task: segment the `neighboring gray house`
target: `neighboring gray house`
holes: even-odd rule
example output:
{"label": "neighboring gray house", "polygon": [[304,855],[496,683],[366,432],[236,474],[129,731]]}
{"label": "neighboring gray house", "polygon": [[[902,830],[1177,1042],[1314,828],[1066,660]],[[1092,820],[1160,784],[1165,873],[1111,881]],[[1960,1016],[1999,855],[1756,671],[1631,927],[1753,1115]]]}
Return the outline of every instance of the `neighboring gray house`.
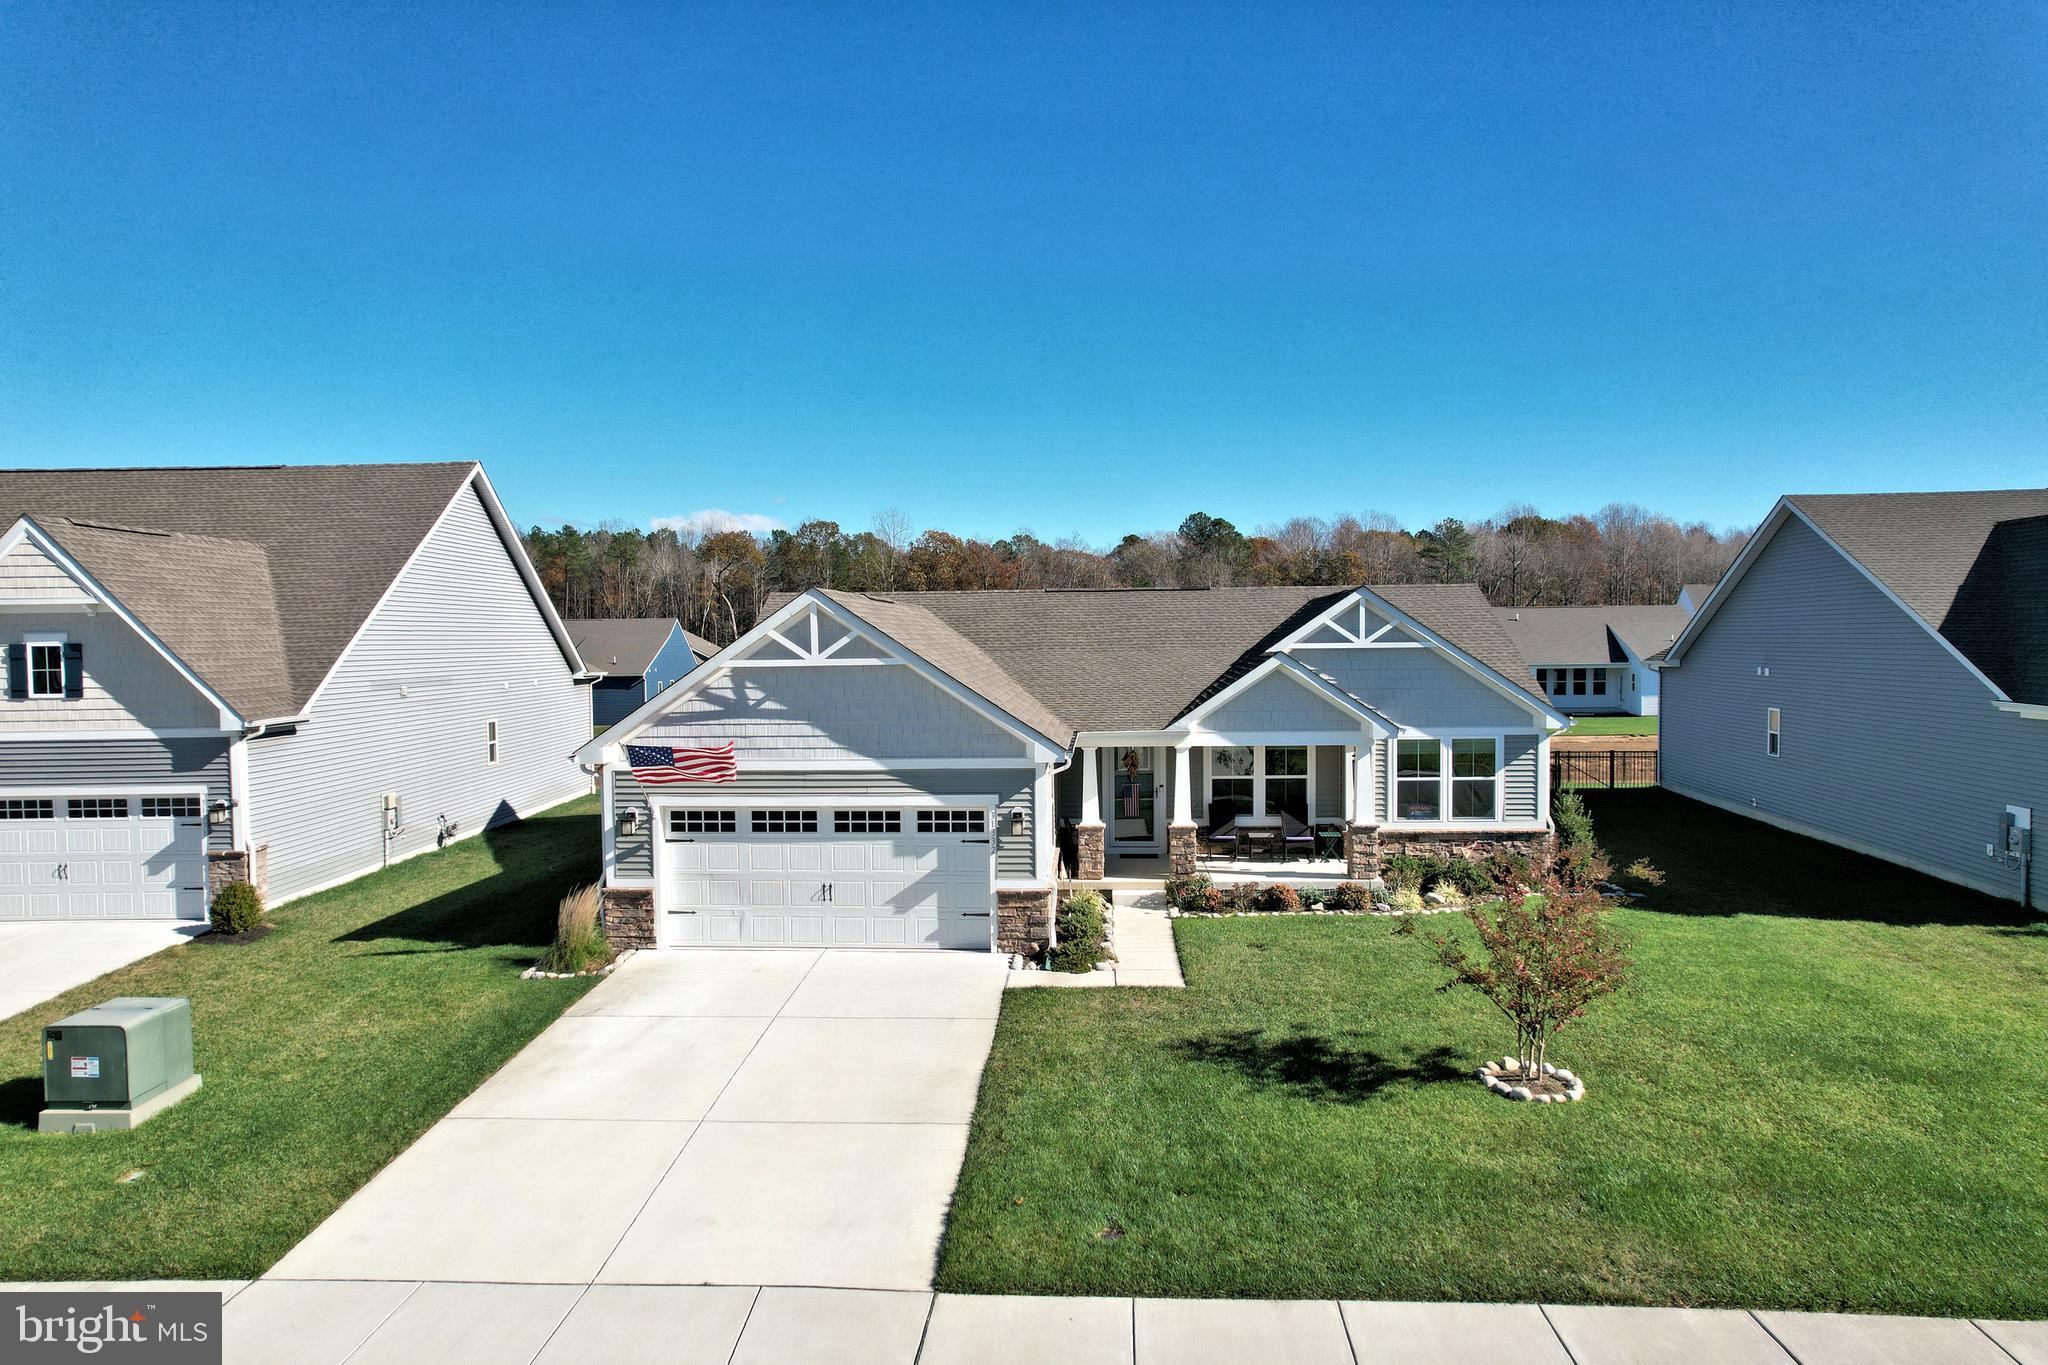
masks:
{"label": "neighboring gray house", "polygon": [[1697,612],[1707,599],[1715,585],[1711,583],[1689,584],[1683,586],[1677,599],[1677,604],[1685,613],[1688,619]]}
{"label": "neighboring gray house", "polygon": [[0,919],[204,918],[211,890],[229,880],[255,880],[276,904],[563,800],[589,788],[568,755],[590,732],[576,655],[480,465],[442,464],[0,472],[0,637],[5,640],[6,692],[0,699]]}
{"label": "neighboring gray house", "polygon": [[566,624],[585,668],[597,677],[592,689],[592,725],[598,728],[611,726],[715,652],[717,647],[702,637],[684,630],[674,618],[626,618],[618,619],[570,619]]}
{"label": "neighboring gray house", "polygon": [[1658,680],[1649,662],[1661,656],[1691,617],[1681,606],[1497,607],[1499,621],[1533,670],[1537,684],[1559,710],[1571,715],[1616,714],[1655,716],[1659,711]]}
{"label": "neighboring gray house", "polygon": [[1678,793],[2003,897],[2048,904],[2030,864],[2030,826],[2048,807],[2048,489],[1961,493],[1789,496],[1781,499],[1663,661],[1662,782]]}
{"label": "neighboring gray house", "polygon": [[[1371,875],[1387,854],[1424,848],[1473,857],[1499,846],[1550,847],[1548,739],[1568,721],[1537,690],[1528,668],[1475,586],[865,594],[816,590],[773,603],[757,626],[580,750],[579,760],[602,773],[606,921],[622,943],[1037,949],[1047,942],[1060,827],[1069,826],[1079,880],[1149,884],[1198,865],[1198,839],[1231,824],[1269,844],[1284,832],[1322,831],[1326,875]],[[704,761],[730,743],[738,774],[732,782],[655,781]],[[1250,866],[1283,878],[1291,863]]]}

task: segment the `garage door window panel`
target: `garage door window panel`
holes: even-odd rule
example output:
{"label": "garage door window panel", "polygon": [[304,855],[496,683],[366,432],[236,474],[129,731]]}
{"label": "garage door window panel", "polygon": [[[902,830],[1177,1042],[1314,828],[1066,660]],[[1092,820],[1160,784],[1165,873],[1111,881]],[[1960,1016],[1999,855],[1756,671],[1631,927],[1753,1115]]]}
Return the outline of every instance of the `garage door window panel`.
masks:
{"label": "garage door window panel", "polygon": [[986,813],[978,809],[938,809],[918,811],[916,817],[916,828],[918,834],[986,834]]}
{"label": "garage door window panel", "polygon": [[67,801],[67,817],[71,819],[127,819],[129,804],[126,798],[74,798]]}
{"label": "garage door window panel", "polygon": [[814,810],[798,810],[764,809],[751,812],[751,832],[755,834],[816,834],[819,827],[818,812]]}
{"label": "garage door window panel", "polygon": [[737,832],[737,811],[729,809],[683,809],[669,812],[669,832],[671,836],[705,834],[732,834]]}
{"label": "garage door window panel", "polygon": [[894,810],[835,810],[833,818],[833,833],[838,834],[857,834],[876,833],[895,834],[901,832],[901,812]]}
{"label": "garage door window panel", "polygon": [[53,820],[55,816],[55,801],[48,798],[33,798],[17,799],[11,798],[0,802],[0,820]]}

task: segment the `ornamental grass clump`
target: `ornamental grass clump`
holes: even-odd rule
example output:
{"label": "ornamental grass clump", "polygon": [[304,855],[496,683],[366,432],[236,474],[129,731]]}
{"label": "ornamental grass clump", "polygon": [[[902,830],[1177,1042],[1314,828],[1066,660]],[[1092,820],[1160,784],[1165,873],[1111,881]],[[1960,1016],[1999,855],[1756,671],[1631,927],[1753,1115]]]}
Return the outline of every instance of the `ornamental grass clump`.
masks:
{"label": "ornamental grass clump", "polygon": [[597,885],[585,885],[562,897],[558,908],[556,937],[539,964],[540,970],[553,973],[574,974],[598,970],[612,961],[615,953],[601,922],[601,900]]}

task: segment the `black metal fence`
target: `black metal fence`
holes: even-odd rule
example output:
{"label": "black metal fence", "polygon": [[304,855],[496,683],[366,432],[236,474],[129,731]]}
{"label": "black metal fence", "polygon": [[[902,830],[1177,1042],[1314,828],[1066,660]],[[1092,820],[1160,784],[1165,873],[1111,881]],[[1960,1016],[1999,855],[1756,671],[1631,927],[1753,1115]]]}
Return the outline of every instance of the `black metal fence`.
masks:
{"label": "black metal fence", "polygon": [[1656,786],[1659,779],[1659,751],[1655,749],[1564,749],[1552,747],[1552,790],[1570,787],[1602,787],[1606,788]]}

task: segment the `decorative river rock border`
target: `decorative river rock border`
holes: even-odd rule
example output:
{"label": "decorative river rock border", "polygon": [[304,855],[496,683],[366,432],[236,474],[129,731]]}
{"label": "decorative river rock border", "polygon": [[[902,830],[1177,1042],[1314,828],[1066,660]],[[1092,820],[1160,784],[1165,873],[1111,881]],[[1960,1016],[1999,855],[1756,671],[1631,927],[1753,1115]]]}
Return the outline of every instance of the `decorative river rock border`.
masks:
{"label": "decorative river rock border", "polygon": [[1542,1064],[1542,1074],[1568,1088],[1561,1094],[1535,1093],[1524,1083],[1519,1064],[1513,1057],[1490,1061],[1478,1071],[1478,1078],[1494,1093],[1516,1100],[1549,1103],[1573,1102],[1583,1100],[1585,1093],[1584,1081],[1569,1070],[1546,1063]]}
{"label": "decorative river rock border", "polygon": [[529,968],[521,972],[521,979],[568,979],[582,977],[601,977],[609,974],[639,950],[630,948],[622,951],[603,967],[590,971],[571,973],[560,973],[543,971],[537,967]]}

